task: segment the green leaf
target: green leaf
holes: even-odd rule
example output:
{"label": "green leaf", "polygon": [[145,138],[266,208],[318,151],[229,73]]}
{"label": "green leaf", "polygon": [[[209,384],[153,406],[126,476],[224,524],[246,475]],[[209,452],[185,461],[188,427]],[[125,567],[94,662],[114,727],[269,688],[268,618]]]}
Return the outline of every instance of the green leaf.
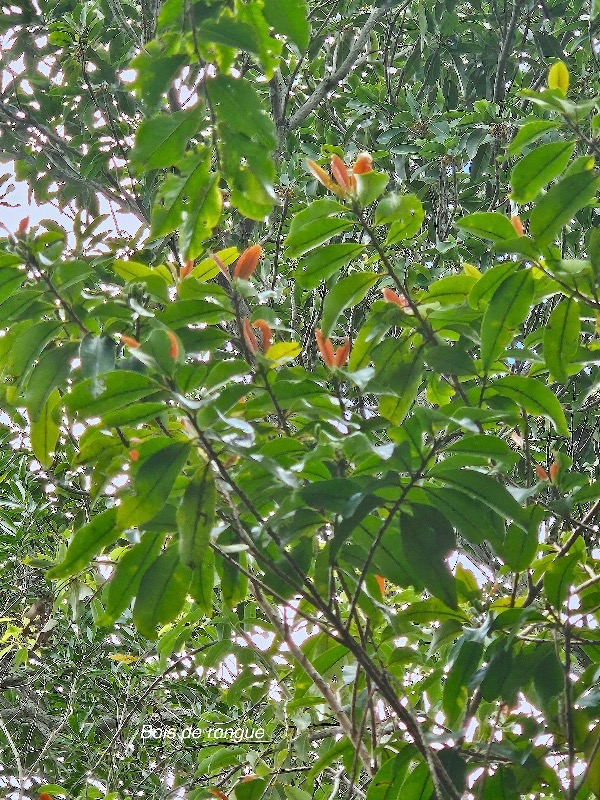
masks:
{"label": "green leaf", "polygon": [[452,528],[441,513],[429,506],[413,505],[411,508],[412,514],[400,514],[400,540],[402,555],[411,572],[432,594],[451,608],[457,608],[456,582],[445,560],[456,547],[456,539]]}
{"label": "green leaf", "polygon": [[296,258],[326,242],[352,225],[352,223],[346,219],[341,218],[321,217],[303,226],[299,229],[295,231],[290,230],[289,234],[285,241],[286,248],[286,256],[290,258]]}
{"label": "green leaf", "polygon": [[124,499],[118,509],[118,523],[123,528],[137,526],[149,520],[158,513],[167,501],[174,483],[186,462],[190,451],[190,444],[181,442],[174,442],[153,453],[139,468],[133,482],[134,495]]}
{"label": "green leaf", "polygon": [[435,371],[444,374],[463,376],[473,376],[477,374],[477,370],[473,359],[462,349],[457,345],[434,345],[427,348],[424,352],[424,358],[426,363]]}
{"label": "green leaf", "polygon": [[52,580],[60,580],[68,577],[82,570],[90,563],[94,556],[98,555],[104,548],[115,541],[119,535],[119,529],[117,525],[117,508],[113,507],[95,516],[91,522],[76,531],[70,544],[67,549],[64,560],[48,572],[48,578]]}
{"label": "green leaf", "polygon": [[509,261],[494,266],[487,270],[483,275],[474,285],[469,295],[468,301],[470,306],[474,309],[481,309],[486,308],[489,302],[499,287],[516,269],[516,263]]}
{"label": "green leaf", "polygon": [[80,342],[79,355],[81,362],[81,374],[83,378],[90,378],[94,379],[114,369],[115,365],[116,351],[115,341],[110,336],[94,336],[91,334],[86,334]]}
{"label": "green leaf", "polygon": [[465,302],[472,288],[480,279],[470,275],[462,274],[464,275],[450,275],[442,278],[431,283],[426,293],[422,299],[422,303],[436,302],[443,306],[450,305],[457,305]]}
{"label": "green leaf", "polygon": [[255,777],[255,778],[249,781],[238,783],[235,788],[235,796],[236,800],[261,800],[264,796],[267,783],[264,778]]}
{"label": "green leaf", "polygon": [[386,244],[389,245],[414,237],[419,231],[424,220],[425,214],[422,204],[418,197],[412,194],[399,196],[395,211],[395,215],[390,227],[386,240]]}
{"label": "green leaf", "polygon": [[263,13],[268,23],[278,32],[286,36],[302,53],[308,48],[310,37],[310,24],[307,19],[307,7],[306,0],[264,0]]}
{"label": "green leaf", "polygon": [[477,212],[462,218],[457,222],[457,226],[463,230],[479,238],[495,242],[514,238],[515,231],[509,219],[505,216],[497,212]]}
{"label": "green leaf", "polygon": [[62,408],[60,392],[55,388],[48,398],[35,420],[31,420],[30,432],[31,444],[34,455],[43,467],[48,468],[52,465],[54,451],[59,437]]}
{"label": "green leaf", "polygon": [[470,469],[448,469],[447,469],[442,461],[430,470],[429,474],[445,484],[462,492],[486,505],[494,511],[507,519],[512,520],[523,530],[527,531],[528,521],[524,509],[512,496],[504,486],[493,478],[480,472]]}
{"label": "green leaf", "polygon": [[62,346],[47,350],[42,354],[32,371],[28,382],[25,397],[29,418],[32,423],[39,419],[41,412],[54,388],[65,385],[71,370],[71,360],[77,356],[77,344],[69,343]]}
{"label": "green leaf", "polygon": [[216,488],[209,465],[199,469],[188,485],[177,511],[177,523],[179,534],[179,548],[180,558],[183,563],[193,569],[199,568],[207,551],[210,547],[210,534],[216,520]]}
{"label": "green leaf", "polygon": [[364,245],[351,242],[333,244],[322,247],[309,255],[295,270],[296,279],[299,285],[308,289],[316,288],[320,282],[327,279],[362,253],[364,249]]}
{"label": "green leaf", "polygon": [[506,345],[511,342],[519,325],[524,322],[529,312],[533,300],[534,282],[530,269],[524,269],[512,275],[502,282],[492,297],[484,314],[481,327],[481,356],[482,368],[486,373],[495,361],[503,352]]}
{"label": "green leaf", "polygon": [[544,575],[543,581],[545,594],[549,602],[555,609],[560,610],[568,595],[573,583],[573,577],[575,570],[581,559],[581,552],[572,552],[567,555],[557,558],[550,564]]}
{"label": "green leaf", "polygon": [[525,511],[529,516],[529,522],[526,531],[514,525],[509,525],[504,540],[495,545],[496,550],[506,565],[516,572],[522,572],[530,567],[538,550],[539,544],[539,526],[544,516],[544,510],[539,506],[530,506]]}
{"label": "green leaf", "polygon": [[468,695],[467,688],[480,662],[484,647],[483,642],[468,640],[463,641],[457,656],[447,676],[444,684],[442,705],[450,726],[454,726],[466,709]]}
{"label": "green leaf", "polygon": [[165,113],[142,121],[137,129],[134,146],[131,152],[130,161],[133,167],[143,172],[172,166],[182,158],[190,138],[196,134],[200,126],[204,113],[203,105],[198,105],[190,109],[183,111],[171,113]]}
{"label": "green leaf", "polygon": [[366,173],[356,175],[356,193],[359,203],[364,207],[368,206],[376,200],[385,190],[389,182],[389,174],[375,171],[371,171]]}
{"label": "green leaf", "polygon": [[157,638],[156,626],[168,624],[176,617],[183,607],[191,577],[191,571],[180,560],[177,546],[171,546],[154,560],[141,579],[133,610],[133,621],[138,631],[151,640]]}
{"label": "green leaf", "polygon": [[157,315],[157,319],[168,328],[177,330],[191,324],[218,324],[232,318],[234,314],[216,303],[198,299],[179,300],[168,305],[165,310]]}
{"label": "green leaf", "polygon": [[560,141],[546,144],[536,148],[517,163],[511,174],[512,198],[515,202],[522,204],[527,203],[534,199],[544,186],[564,171],[571,157],[575,147],[575,141]]}
{"label": "green leaf", "polygon": [[151,238],[156,239],[167,235],[181,226],[181,239],[180,244],[185,260],[196,258],[201,252],[201,243],[211,235],[213,227],[217,224],[220,218],[222,202],[218,174],[210,172],[211,160],[211,151],[205,148],[198,153],[189,156],[180,164],[180,174],[168,174],[158,193],[152,212]]}
{"label": "green leaf", "polygon": [[552,312],[543,332],[544,357],[552,378],[557,381],[566,382],[569,374],[568,369],[572,365],[578,350],[581,330],[580,315],[578,303],[574,298],[570,297],[560,301]]}
{"label": "green leaf", "polygon": [[329,337],[341,313],[346,309],[354,306],[364,299],[369,290],[377,283],[381,276],[377,273],[367,272],[360,272],[347,276],[335,284],[331,291],[327,294],[323,308],[321,328],[324,336]]}
{"label": "green leaf", "polygon": [[541,198],[532,211],[530,217],[530,232],[539,245],[544,246],[551,244],[564,226],[583,208],[593,202],[600,188],[600,178],[594,171],[584,171],[566,178],[551,188],[545,196]]}
{"label": "green leaf", "polygon": [[370,782],[366,796],[366,800],[397,800],[401,795],[400,790],[406,776],[410,763],[410,759],[414,757],[414,751],[413,747],[409,745],[402,748],[402,750],[396,755],[384,762]]}
{"label": "green leaf", "polygon": [[477,544],[487,540],[495,547],[502,539],[504,535],[504,525],[501,518],[496,511],[482,501],[478,502],[473,496],[451,488],[432,486],[427,484],[423,487],[427,496],[433,498],[435,507],[439,508],[461,535],[469,542]]}
{"label": "green leaf", "polygon": [[506,153],[507,157],[518,155],[526,145],[530,144],[536,140],[548,131],[558,127],[559,122],[547,120],[535,119],[520,127],[515,137],[507,148]]}
{"label": "green leaf", "polygon": [[0,304],[13,295],[26,279],[26,272],[11,266],[0,266]]}
{"label": "green leaf", "polygon": [[119,561],[106,589],[106,600],[105,613],[98,621],[99,626],[107,626],[113,623],[128,606],[130,601],[137,591],[143,575],[148,568],[154,561],[160,551],[166,535],[164,532],[145,531],[142,536],[141,541],[126,551]]}
{"label": "green leaf", "polygon": [[[56,334],[61,327],[61,323],[54,321],[45,321],[32,325],[28,325],[25,330],[19,328],[17,337],[12,343],[6,366],[9,373],[17,378],[20,384],[24,382],[34,362],[40,355],[48,343]],[[10,338],[11,332],[7,334]],[[16,332],[17,328],[12,330]]]}
{"label": "green leaf", "polygon": [[560,435],[569,436],[569,429],[561,403],[553,392],[546,386],[536,379],[517,375],[511,375],[494,381],[491,388],[496,393],[509,397],[524,408],[526,412],[535,416],[544,416],[552,421],[556,430]]}
{"label": "green leaf", "polygon": [[133,86],[148,108],[152,111],[156,110],[160,102],[161,96],[167,92],[180,69],[186,62],[186,56],[183,52],[170,55],[165,54],[162,43],[156,39],[144,43],[144,47],[129,64],[137,73]]}
{"label": "green leaf", "polygon": [[[100,379],[88,379],[75,385],[72,391],[65,396],[65,405],[71,411],[77,412],[78,416],[82,418],[90,418],[103,415],[104,413],[126,407],[133,402],[156,392],[159,387],[145,375],[139,373],[122,370],[118,370],[107,374]],[[102,389],[101,393],[97,393],[97,385],[99,381]]]}

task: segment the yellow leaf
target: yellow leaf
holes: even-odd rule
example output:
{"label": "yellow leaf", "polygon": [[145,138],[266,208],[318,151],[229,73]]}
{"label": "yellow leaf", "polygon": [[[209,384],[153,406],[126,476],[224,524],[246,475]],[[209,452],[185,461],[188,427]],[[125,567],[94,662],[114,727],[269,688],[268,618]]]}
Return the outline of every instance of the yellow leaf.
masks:
{"label": "yellow leaf", "polygon": [[266,358],[274,362],[281,363],[291,360],[297,356],[301,351],[301,345],[295,342],[278,342],[269,348],[265,355]]}
{"label": "yellow leaf", "polygon": [[463,266],[463,271],[469,276],[479,279],[482,277],[482,273],[474,266],[468,263],[464,262],[462,266]]}
{"label": "yellow leaf", "polygon": [[126,664],[130,664],[138,660],[138,657],[131,654],[125,654],[115,653],[113,654],[109,654],[109,658],[114,661]]}
{"label": "yellow leaf", "polygon": [[563,61],[557,61],[550,69],[548,75],[548,87],[551,89],[558,89],[565,95],[569,86],[569,72]]}

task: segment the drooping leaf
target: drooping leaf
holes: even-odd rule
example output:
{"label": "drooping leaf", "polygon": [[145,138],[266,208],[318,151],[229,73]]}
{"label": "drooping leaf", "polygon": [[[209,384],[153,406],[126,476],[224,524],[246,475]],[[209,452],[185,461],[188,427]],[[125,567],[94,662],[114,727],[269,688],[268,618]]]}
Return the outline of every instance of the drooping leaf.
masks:
{"label": "drooping leaf", "polygon": [[531,270],[525,269],[510,276],[502,282],[492,297],[483,317],[481,329],[481,360],[483,370],[487,372],[493,363],[502,353],[506,345],[511,342],[518,327],[526,318],[529,312],[533,298],[534,286]]}
{"label": "drooping leaf", "polygon": [[323,308],[321,329],[324,337],[329,337],[341,313],[346,309],[354,306],[361,301],[380,278],[379,274],[371,272],[359,272],[348,276],[335,284],[331,291],[327,294]]}
{"label": "drooping leaf", "polygon": [[133,527],[149,520],[159,512],[166,502],[176,479],[179,475],[188,458],[190,447],[188,443],[182,442],[173,442],[150,455],[140,467],[134,479],[133,484],[135,494],[124,499],[118,509],[118,523],[123,528]]}
{"label": "drooping leaf", "polygon": [[143,535],[141,541],[132,547],[121,557],[109,582],[106,592],[106,599],[105,614],[97,623],[102,626],[109,625],[117,619],[127,607],[136,593],[143,575],[149,566],[153,563],[161,549],[166,534],[162,532],[146,531]]}
{"label": "drooping leaf", "polygon": [[200,566],[210,545],[210,533],[215,523],[216,489],[209,466],[200,469],[188,485],[177,511],[177,522],[179,534],[179,551],[181,562],[195,570]]}
{"label": "drooping leaf", "polygon": [[190,109],[167,114],[163,113],[142,121],[136,133],[135,144],[131,154],[131,162],[134,167],[144,172],[154,169],[169,167],[175,164],[182,158],[189,141],[197,132],[205,110],[200,104]]}
{"label": "drooping leaf", "polygon": [[572,297],[561,300],[552,312],[544,331],[543,341],[544,347],[544,357],[550,373],[554,380],[565,382],[568,378],[568,369],[572,364],[578,349],[581,327],[579,306],[576,300]]}
{"label": "drooping leaf", "polygon": [[191,577],[191,571],[180,560],[177,546],[171,546],[156,558],[141,578],[133,610],[133,621],[138,631],[151,640],[157,638],[156,627],[173,621],[183,607]]}

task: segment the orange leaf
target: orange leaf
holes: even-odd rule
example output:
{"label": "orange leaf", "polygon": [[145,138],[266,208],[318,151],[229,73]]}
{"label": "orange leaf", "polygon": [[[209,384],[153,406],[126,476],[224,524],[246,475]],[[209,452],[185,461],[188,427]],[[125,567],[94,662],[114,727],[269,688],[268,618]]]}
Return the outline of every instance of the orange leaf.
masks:
{"label": "orange leaf", "polygon": [[335,354],[335,365],[338,367],[342,367],[346,365],[350,352],[351,345],[350,340],[346,337],[344,344],[338,348]]}
{"label": "orange leaf", "polygon": [[224,793],[217,789],[209,789],[209,792],[222,800],[228,800],[228,797]]}
{"label": "orange leaf", "polygon": [[393,303],[404,309],[409,305],[406,297],[398,295],[396,292],[391,289],[386,287],[382,291],[385,301]]}
{"label": "orange leaf", "polygon": [[385,578],[379,575],[376,575],[375,578],[380,590],[383,596],[384,593],[385,595],[386,586],[386,582]]}
{"label": "orange leaf", "polygon": [[121,341],[126,345],[131,348],[138,348],[140,345],[138,341],[134,338],[126,335],[121,334],[120,337]]}
{"label": "orange leaf", "polygon": [[249,320],[246,316],[242,322],[243,333],[243,337],[246,344],[251,353],[255,354],[259,349],[257,340]]}
{"label": "orange leaf", "polygon": [[257,328],[261,331],[262,337],[262,352],[266,353],[269,348],[271,347],[273,338],[271,328],[265,320],[260,319],[251,324],[254,326],[252,327]]}
{"label": "orange leaf", "polygon": [[347,190],[351,187],[350,177],[347,170],[346,166],[340,157],[335,154],[331,158],[331,170],[334,177],[337,182],[342,189]]}
{"label": "orange leaf", "polygon": [[315,336],[320,353],[325,363],[329,368],[333,368],[335,365],[335,357],[332,344],[329,338],[324,338],[320,329],[315,329]]}
{"label": "orange leaf", "polygon": [[524,229],[522,221],[518,215],[513,215],[510,220],[513,227],[516,233],[519,237],[524,235]]}
{"label": "orange leaf", "polygon": [[260,244],[255,244],[244,251],[238,259],[234,269],[234,277],[238,278],[247,279],[253,274],[257,266],[262,253],[262,248]]}
{"label": "orange leaf", "polygon": [[39,800],[53,800],[52,796],[47,793],[43,792],[39,794]]}
{"label": "orange leaf", "polygon": [[550,467],[549,474],[550,480],[554,483],[560,469],[560,463],[556,459]]}
{"label": "orange leaf", "polygon": [[30,218],[28,216],[20,220],[16,232],[17,235],[23,235],[27,232],[29,225]]}
{"label": "orange leaf", "polygon": [[130,458],[133,462],[137,462],[139,459],[139,452],[137,449],[133,449],[129,451],[129,454]]}
{"label": "orange leaf", "polygon": [[170,341],[170,345],[169,354],[171,358],[176,359],[179,354],[179,343],[177,338],[175,334],[171,331],[167,331],[167,335]]}
{"label": "orange leaf", "polygon": [[372,158],[369,152],[364,152],[359,154],[351,171],[355,174],[364,174],[372,171]]}
{"label": "orange leaf", "polygon": [[337,188],[326,171],[311,159],[307,159],[306,162],[309,170],[318,181],[327,188],[334,191]]}
{"label": "orange leaf", "polygon": [[548,474],[546,470],[542,465],[536,464],[535,467],[535,471],[538,478],[545,481],[548,480]]}
{"label": "orange leaf", "polygon": [[194,267],[194,260],[189,260],[180,270],[180,279],[182,280],[188,276]]}

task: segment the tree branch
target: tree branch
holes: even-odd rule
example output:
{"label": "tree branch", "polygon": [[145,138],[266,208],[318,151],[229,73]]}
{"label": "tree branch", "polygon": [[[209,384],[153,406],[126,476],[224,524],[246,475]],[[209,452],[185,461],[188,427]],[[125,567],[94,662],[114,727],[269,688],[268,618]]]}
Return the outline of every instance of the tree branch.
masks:
{"label": "tree branch", "polygon": [[382,7],[373,10],[355,40],[346,58],[336,70],[319,84],[313,93],[304,103],[290,118],[286,126],[288,130],[293,130],[300,126],[306,117],[316,109],[327,93],[337,86],[349,73],[357,61],[369,38],[371,30],[388,11],[387,7]]}

